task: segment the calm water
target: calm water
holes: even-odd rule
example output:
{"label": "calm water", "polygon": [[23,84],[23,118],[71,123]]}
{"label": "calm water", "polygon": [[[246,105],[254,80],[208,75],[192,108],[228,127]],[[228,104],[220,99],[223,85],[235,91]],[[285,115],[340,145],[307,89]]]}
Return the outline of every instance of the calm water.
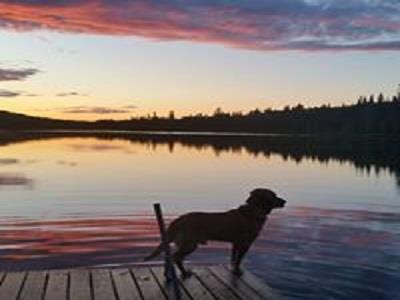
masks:
{"label": "calm water", "polygon": [[[400,145],[393,141],[317,141],[306,138],[265,137],[139,135],[102,133],[95,136],[83,133],[78,136],[71,134],[10,135],[2,134],[0,140],[0,269],[29,269],[54,268],[87,265],[135,263],[158,242],[157,228],[152,213],[152,202],[161,202],[168,219],[185,212],[194,210],[211,211],[225,210],[241,205],[252,188],[262,186],[272,188],[288,201],[288,206],[282,210],[273,212],[261,236],[253,246],[245,262],[246,266],[283,294],[293,299],[399,299],[400,263]],[[192,255],[189,260],[195,263],[224,263],[228,261],[228,250],[225,244],[212,243]]]}

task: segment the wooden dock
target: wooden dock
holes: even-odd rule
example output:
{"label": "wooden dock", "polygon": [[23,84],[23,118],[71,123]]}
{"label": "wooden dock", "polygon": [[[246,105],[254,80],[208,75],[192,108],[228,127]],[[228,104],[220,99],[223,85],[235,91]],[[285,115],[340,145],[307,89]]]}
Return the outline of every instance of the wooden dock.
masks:
{"label": "wooden dock", "polygon": [[[137,299],[141,300],[174,299],[171,285],[165,284],[163,267],[134,267],[132,268],[102,268],[59,270],[15,272],[0,272],[0,300],[7,300],[85,300],[120,300]],[[224,300],[257,300],[266,299],[273,300],[282,299],[269,287],[246,270],[240,278],[232,275],[225,266],[203,266],[192,268],[194,275],[187,279],[179,281],[183,300]]]}

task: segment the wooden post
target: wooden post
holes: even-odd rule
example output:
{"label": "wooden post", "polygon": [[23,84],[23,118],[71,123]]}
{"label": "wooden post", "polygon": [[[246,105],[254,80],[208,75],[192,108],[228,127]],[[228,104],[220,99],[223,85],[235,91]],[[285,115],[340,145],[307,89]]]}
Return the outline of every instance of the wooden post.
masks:
{"label": "wooden post", "polygon": [[166,283],[172,283],[173,288],[175,297],[175,300],[181,300],[181,292],[180,290],[176,272],[171,255],[169,244],[167,240],[166,234],[165,225],[162,213],[161,206],[159,203],[155,203],[153,206],[156,215],[160,233],[162,246],[164,252],[165,262],[165,268],[164,272],[166,279]]}

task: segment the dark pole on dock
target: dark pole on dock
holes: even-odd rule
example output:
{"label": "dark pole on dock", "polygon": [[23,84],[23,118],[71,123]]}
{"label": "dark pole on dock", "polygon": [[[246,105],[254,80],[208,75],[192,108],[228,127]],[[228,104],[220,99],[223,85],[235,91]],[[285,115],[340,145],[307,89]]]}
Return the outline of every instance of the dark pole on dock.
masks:
{"label": "dark pole on dock", "polygon": [[155,203],[153,206],[156,215],[160,233],[162,246],[164,252],[165,258],[165,269],[164,271],[167,283],[172,283],[173,288],[175,297],[175,300],[181,300],[181,292],[180,290],[176,272],[171,255],[169,244],[167,240],[164,220],[163,218],[161,206],[159,203]]}

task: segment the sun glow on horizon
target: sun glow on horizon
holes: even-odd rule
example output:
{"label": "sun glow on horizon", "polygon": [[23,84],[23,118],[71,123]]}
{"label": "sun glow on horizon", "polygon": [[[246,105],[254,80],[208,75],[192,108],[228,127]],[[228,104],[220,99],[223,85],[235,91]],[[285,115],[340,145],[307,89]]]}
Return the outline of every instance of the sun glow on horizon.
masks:
{"label": "sun glow on horizon", "polygon": [[[5,45],[0,56],[0,109],[30,115],[73,120],[128,119],[132,117],[152,115],[167,116],[172,109],[176,116],[203,114],[212,114],[218,106],[228,112],[270,108],[277,109],[301,103],[308,107],[326,104],[337,105],[354,103],[360,95],[378,94],[393,95],[399,80],[400,58],[396,51],[261,51],[224,47],[218,44],[193,42],[189,40],[147,40],[140,37],[104,35],[85,33],[81,34],[40,30],[18,32],[4,29],[0,32],[0,44]],[[20,71],[15,80],[4,80],[5,76],[10,76],[10,71]]]}

